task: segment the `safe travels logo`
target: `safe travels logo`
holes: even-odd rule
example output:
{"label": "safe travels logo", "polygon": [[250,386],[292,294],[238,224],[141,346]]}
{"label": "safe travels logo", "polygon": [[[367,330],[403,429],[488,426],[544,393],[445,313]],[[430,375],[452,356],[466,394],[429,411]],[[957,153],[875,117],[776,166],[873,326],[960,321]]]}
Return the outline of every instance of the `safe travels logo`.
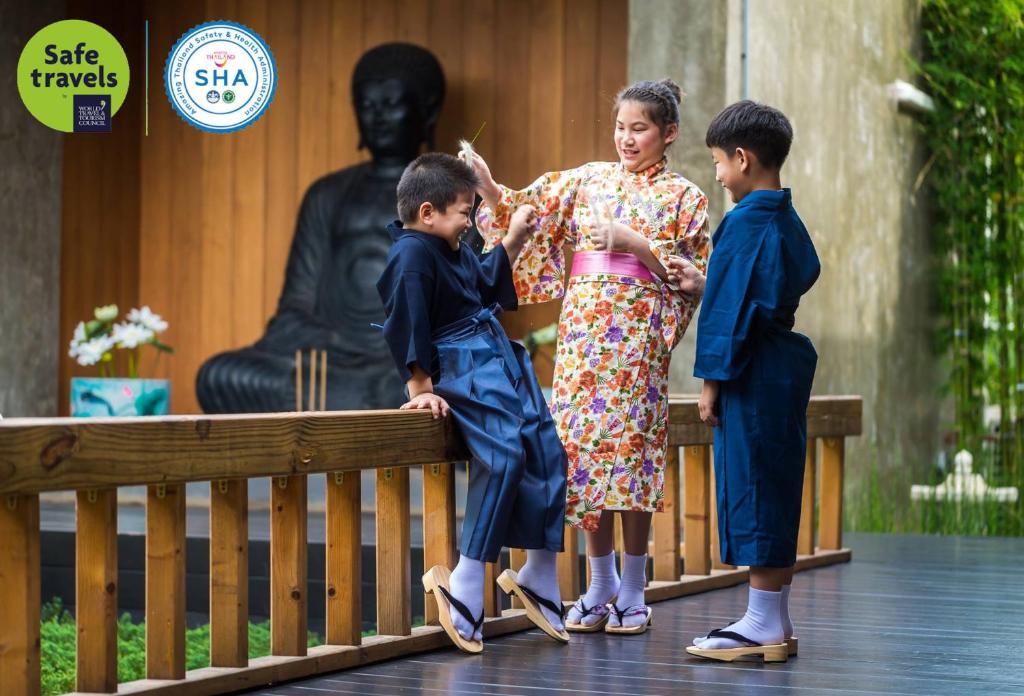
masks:
{"label": "safe travels logo", "polygon": [[127,95],[129,83],[129,65],[125,52],[115,37],[101,26],[82,20],[62,20],[42,28],[28,42],[21,53],[17,70],[17,84],[22,101],[33,116],[46,126],[62,132],[110,132],[113,115],[119,110]]}
{"label": "safe travels logo", "polygon": [[240,24],[222,20],[198,25],[184,34],[171,50],[164,67],[165,91],[174,109],[184,121],[201,130],[220,133],[236,131],[251,125],[267,111],[273,98],[276,86],[276,64],[268,46],[256,32]]}

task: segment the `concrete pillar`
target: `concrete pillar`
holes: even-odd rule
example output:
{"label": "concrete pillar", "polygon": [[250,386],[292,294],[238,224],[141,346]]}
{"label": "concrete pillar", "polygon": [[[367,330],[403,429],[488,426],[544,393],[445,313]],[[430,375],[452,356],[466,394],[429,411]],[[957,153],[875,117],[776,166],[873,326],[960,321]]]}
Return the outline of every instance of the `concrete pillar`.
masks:
{"label": "concrete pillar", "polygon": [[64,1],[42,0],[26,3],[3,0],[0,4],[0,94],[5,95],[0,101],[0,166],[0,414],[7,416],[49,416],[57,413],[58,332],[62,178],[62,135],[37,122],[22,104],[17,91],[16,69],[22,48],[38,29],[65,16]]}

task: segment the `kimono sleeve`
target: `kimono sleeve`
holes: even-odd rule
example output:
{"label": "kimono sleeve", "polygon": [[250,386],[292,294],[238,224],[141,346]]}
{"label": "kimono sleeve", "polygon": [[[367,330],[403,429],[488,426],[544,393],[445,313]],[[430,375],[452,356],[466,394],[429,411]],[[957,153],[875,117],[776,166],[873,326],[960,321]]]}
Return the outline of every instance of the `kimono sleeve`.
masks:
{"label": "kimono sleeve", "polygon": [[485,308],[498,302],[504,310],[513,311],[518,308],[518,301],[513,279],[512,268],[504,245],[498,243],[492,251],[480,257],[480,273],[478,287],[481,299],[481,303]]}
{"label": "kimono sleeve", "polygon": [[694,186],[686,190],[680,200],[675,222],[668,235],[663,235],[649,241],[649,249],[663,265],[667,266],[668,257],[672,255],[681,256],[691,261],[701,272],[706,274],[709,240],[708,200],[706,195]]}
{"label": "kimono sleeve", "polygon": [[432,368],[433,347],[431,338],[430,309],[433,297],[434,279],[428,268],[420,267],[403,259],[403,255],[395,255],[389,262],[377,285],[387,316],[383,329],[386,340],[399,373],[403,381],[408,381],[412,375],[413,366],[418,365],[429,374]]}
{"label": "kimono sleeve", "polygon": [[710,262],[702,311],[699,319],[694,374],[698,378],[727,381],[739,378],[748,364],[754,343],[760,330],[769,325],[779,306],[786,284],[786,278],[782,247],[782,238],[770,222],[753,231],[734,224],[720,234]]}
{"label": "kimono sleeve", "polygon": [[[708,199],[698,188],[690,187],[681,197],[675,223],[666,235],[649,241],[649,249],[666,268],[669,256],[675,255],[686,258],[702,273],[706,274],[709,240]],[[678,344],[689,325],[699,301],[670,289],[667,285],[662,285],[663,309],[660,319],[661,329],[665,341],[671,349]]]}
{"label": "kimono sleeve", "polygon": [[585,165],[575,169],[544,174],[524,190],[518,191],[503,187],[500,199],[492,212],[485,204],[480,206],[477,216],[477,226],[485,242],[485,251],[494,248],[508,230],[512,213],[521,205],[528,204],[537,208],[539,219],[537,230],[524,246],[513,269],[513,278],[519,301],[526,303],[536,303],[559,299],[564,295],[564,273],[565,259],[562,247],[570,237],[577,193],[587,172]]}

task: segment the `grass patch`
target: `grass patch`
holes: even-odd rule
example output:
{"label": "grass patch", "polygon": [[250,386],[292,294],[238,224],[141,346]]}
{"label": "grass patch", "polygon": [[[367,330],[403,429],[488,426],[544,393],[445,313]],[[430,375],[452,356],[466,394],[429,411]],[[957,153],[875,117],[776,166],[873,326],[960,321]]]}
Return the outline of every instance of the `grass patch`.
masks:
{"label": "grass patch", "polygon": [[1024,483],[1000,471],[998,463],[990,453],[983,452],[975,461],[974,471],[981,474],[990,487],[1017,486],[1022,495],[1016,503],[1002,503],[994,501],[911,501],[910,496],[911,483],[940,484],[949,472],[933,467],[923,474],[913,475],[909,466],[894,467],[890,470],[880,471],[875,457],[871,457],[867,469],[857,483],[846,490],[844,501],[844,526],[845,530],[881,533],[908,533],[975,536],[1024,536]]}
{"label": "grass patch", "polygon": [[[42,606],[41,641],[41,680],[43,696],[53,696],[75,690],[76,653],[76,626],[74,617],[64,607],[60,599],[56,599]],[[145,622],[132,622],[129,614],[123,614],[118,623],[118,682],[127,682],[145,678]],[[210,639],[209,624],[186,630],[186,669],[191,670],[209,666],[209,647]],[[248,623],[249,658],[270,655],[270,625],[268,620],[260,623]],[[311,647],[323,643],[319,635],[309,631],[307,645]]]}

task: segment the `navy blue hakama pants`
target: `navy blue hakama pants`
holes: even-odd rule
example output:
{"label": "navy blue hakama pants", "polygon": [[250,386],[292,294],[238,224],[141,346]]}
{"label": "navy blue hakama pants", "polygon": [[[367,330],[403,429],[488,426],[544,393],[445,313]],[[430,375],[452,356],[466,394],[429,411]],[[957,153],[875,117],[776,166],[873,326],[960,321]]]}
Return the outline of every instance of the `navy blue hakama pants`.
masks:
{"label": "navy blue hakama pants", "polygon": [[563,537],[567,459],[525,348],[510,341],[491,309],[484,309],[476,315],[443,328],[432,337],[438,356],[440,377],[433,390],[447,401],[473,458],[469,465],[469,488],[459,552],[472,559],[495,562],[503,547],[562,551]]}

